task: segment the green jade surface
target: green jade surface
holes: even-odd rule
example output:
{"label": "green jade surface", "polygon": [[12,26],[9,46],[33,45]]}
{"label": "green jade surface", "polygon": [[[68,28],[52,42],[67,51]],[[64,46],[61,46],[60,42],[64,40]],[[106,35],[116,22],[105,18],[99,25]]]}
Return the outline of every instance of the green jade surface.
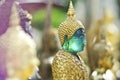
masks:
{"label": "green jade surface", "polygon": [[62,45],[62,49],[72,54],[73,55],[78,57],[77,54],[79,52],[83,51],[84,47],[86,44],[85,32],[83,28],[80,28],[80,30],[79,28],[69,40],[67,35],[64,36],[64,44]]}

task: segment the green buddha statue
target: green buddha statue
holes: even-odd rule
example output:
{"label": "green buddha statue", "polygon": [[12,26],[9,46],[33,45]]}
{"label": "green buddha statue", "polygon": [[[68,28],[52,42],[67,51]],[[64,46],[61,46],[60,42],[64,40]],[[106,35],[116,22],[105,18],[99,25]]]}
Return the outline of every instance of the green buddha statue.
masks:
{"label": "green buddha statue", "polygon": [[85,31],[84,26],[79,22],[81,21],[76,20],[76,18],[74,16],[74,11],[72,3],[72,1],[70,1],[70,4],[69,9],[67,15],[68,15],[66,20],[61,24],[58,30],[58,35],[60,40],[61,46],[62,44],[62,49],[58,51],[59,52],[55,55],[52,65],[52,70],[53,80],[88,80],[88,73],[85,65],[82,59],[77,53],[83,51],[84,49],[85,43],[86,45]]}

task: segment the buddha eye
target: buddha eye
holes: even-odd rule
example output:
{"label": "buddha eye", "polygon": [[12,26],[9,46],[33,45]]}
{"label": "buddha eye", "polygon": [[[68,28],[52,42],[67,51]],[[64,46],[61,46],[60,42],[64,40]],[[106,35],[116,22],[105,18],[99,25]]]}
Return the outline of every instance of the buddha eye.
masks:
{"label": "buddha eye", "polygon": [[84,36],[85,31],[83,30],[85,29],[81,28],[77,30],[74,35],[76,37]]}

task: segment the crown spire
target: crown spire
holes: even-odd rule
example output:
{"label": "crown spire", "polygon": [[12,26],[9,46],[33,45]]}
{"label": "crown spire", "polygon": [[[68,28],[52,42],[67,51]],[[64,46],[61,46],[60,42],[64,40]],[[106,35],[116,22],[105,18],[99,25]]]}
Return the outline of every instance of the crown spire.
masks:
{"label": "crown spire", "polygon": [[70,16],[74,16],[74,10],[72,0],[70,0],[69,8],[68,11],[67,15]]}

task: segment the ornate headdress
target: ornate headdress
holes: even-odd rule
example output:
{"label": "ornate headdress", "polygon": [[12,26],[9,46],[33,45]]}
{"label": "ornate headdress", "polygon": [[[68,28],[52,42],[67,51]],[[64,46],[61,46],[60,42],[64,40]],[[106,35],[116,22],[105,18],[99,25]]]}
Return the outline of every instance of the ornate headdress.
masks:
{"label": "ornate headdress", "polygon": [[64,42],[64,36],[67,35],[68,37],[68,39],[70,39],[77,29],[81,28],[85,28],[84,27],[81,22],[76,19],[74,14],[74,10],[73,5],[71,0],[69,6],[69,7],[67,15],[67,18],[64,22],[60,24],[58,31],[59,38],[62,46]]}

